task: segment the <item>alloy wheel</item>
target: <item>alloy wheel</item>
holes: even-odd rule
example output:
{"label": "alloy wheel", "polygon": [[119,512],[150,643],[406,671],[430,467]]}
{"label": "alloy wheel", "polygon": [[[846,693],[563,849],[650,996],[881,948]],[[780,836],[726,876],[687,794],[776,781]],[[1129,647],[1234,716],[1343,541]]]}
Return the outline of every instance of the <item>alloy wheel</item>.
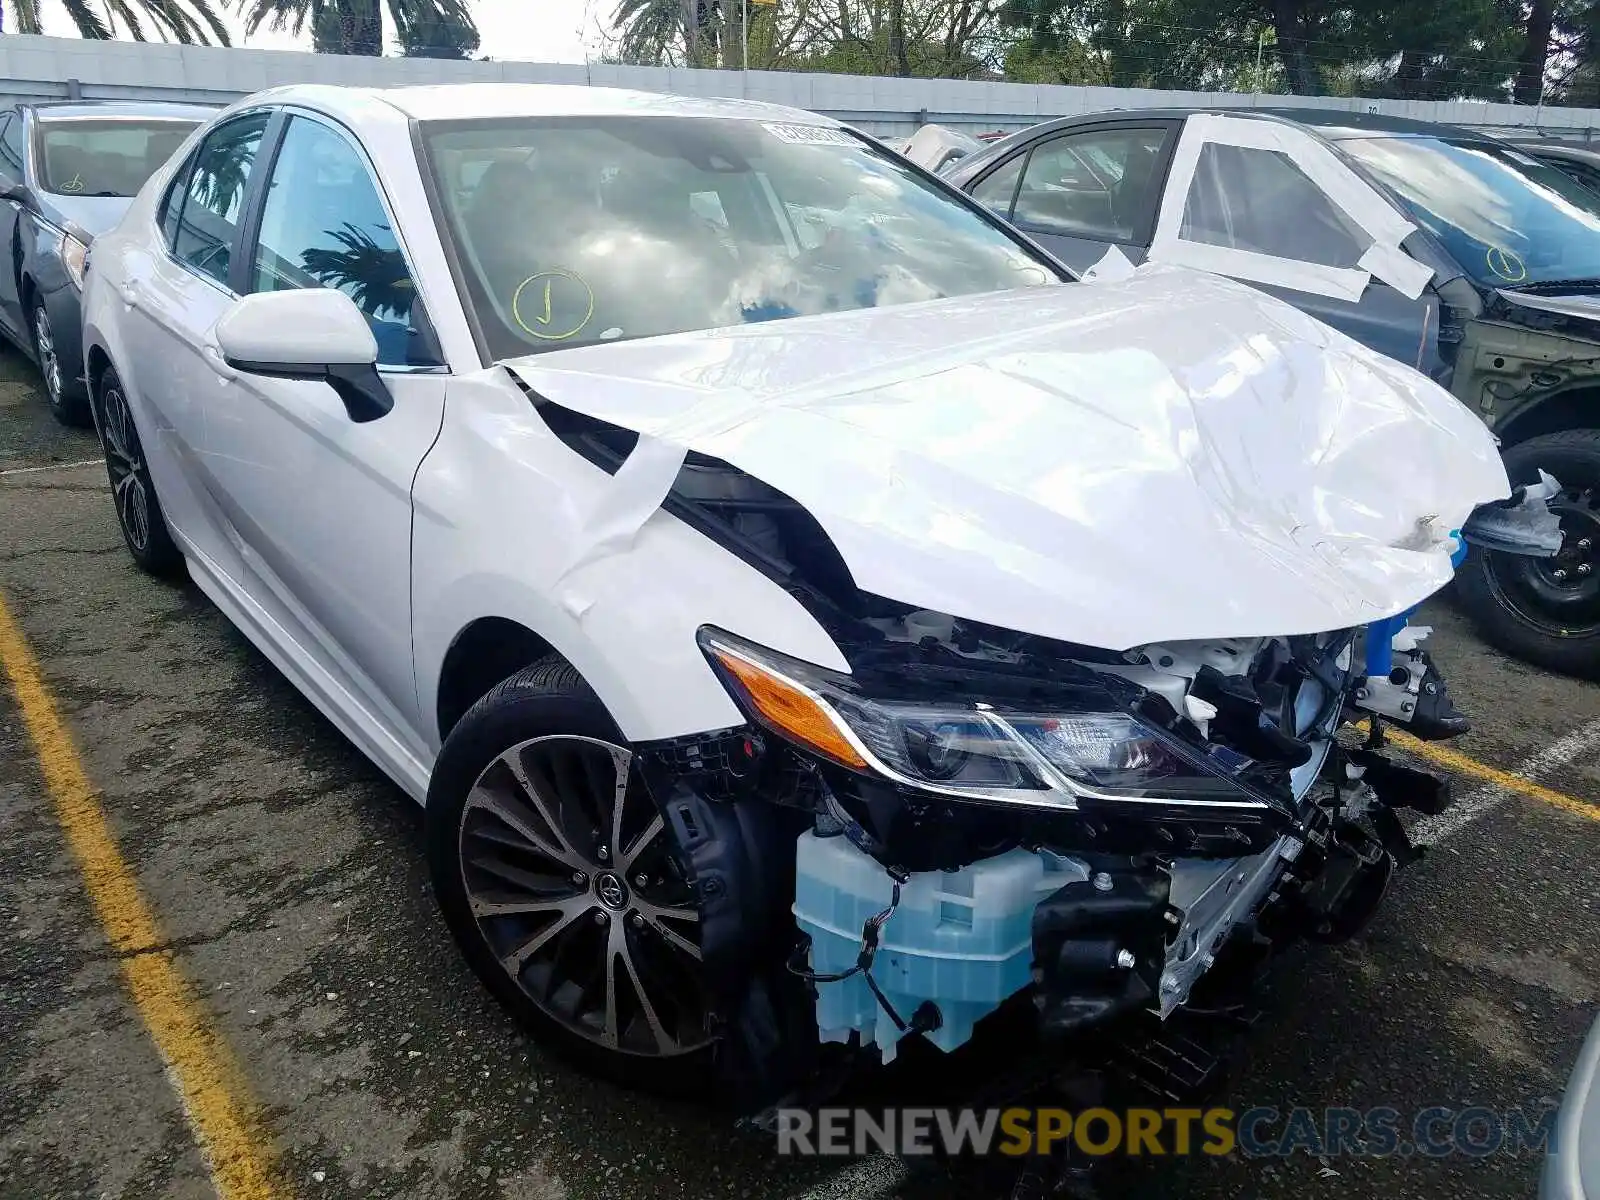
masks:
{"label": "alloy wheel", "polygon": [[1563,533],[1563,545],[1555,557],[1542,559],[1492,552],[1486,554],[1487,579],[1496,597],[1526,622],[1545,632],[1564,637],[1584,636],[1600,632],[1600,487],[1567,488],[1549,502],[1549,508],[1559,516]]}
{"label": "alloy wheel", "polygon": [[150,538],[150,501],[145,462],[135,426],[125,398],[119,387],[106,387],[102,397],[102,437],[118,517],[129,542],[136,552],[148,549]]}
{"label": "alloy wheel", "polygon": [[459,864],[471,912],[485,942],[503,969],[541,1010],[572,1032],[613,1052],[652,1058],[676,1058],[710,1042],[700,970],[699,921],[692,885],[676,864],[663,818],[634,772],[631,751],[601,740],[567,734],[527,740],[503,752],[480,773],[463,808],[458,841]]}
{"label": "alloy wheel", "polygon": [[53,331],[47,311],[41,304],[34,311],[34,338],[42,376],[46,387],[48,399],[52,406],[59,407],[63,394],[63,382],[59,358],[54,342]]}

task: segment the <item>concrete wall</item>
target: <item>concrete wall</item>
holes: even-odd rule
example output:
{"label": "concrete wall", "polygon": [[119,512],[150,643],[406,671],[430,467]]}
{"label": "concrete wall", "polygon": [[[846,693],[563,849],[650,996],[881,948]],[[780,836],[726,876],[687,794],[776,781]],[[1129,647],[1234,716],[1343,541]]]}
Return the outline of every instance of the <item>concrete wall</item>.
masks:
{"label": "concrete wall", "polygon": [[457,82],[542,82],[618,86],[691,95],[752,98],[820,111],[880,135],[908,134],[921,124],[934,122],[968,130],[1019,129],[1050,117],[1110,109],[1200,104],[1249,106],[1286,104],[1385,113],[1501,131],[1538,129],[1548,134],[1586,139],[1600,136],[1600,110],[1460,102],[1380,101],[1077,87],[803,73],[749,72],[515,62],[467,62],[334,56],[298,52],[110,42],[14,35],[0,37],[0,100],[145,98],[223,103],[265,87],[300,82],[386,86]]}

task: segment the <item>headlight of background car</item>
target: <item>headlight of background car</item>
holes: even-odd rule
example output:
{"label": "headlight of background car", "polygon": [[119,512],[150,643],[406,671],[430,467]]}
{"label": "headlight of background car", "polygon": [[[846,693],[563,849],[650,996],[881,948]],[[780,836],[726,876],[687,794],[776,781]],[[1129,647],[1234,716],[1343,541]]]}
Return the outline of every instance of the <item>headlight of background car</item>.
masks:
{"label": "headlight of background car", "polygon": [[71,233],[63,233],[60,251],[60,257],[70,281],[79,291],[83,289],[87,262],[88,246]]}
{"label": "headlight of background car", "polygon": [[840,765],[924,790],[974,801],[1075,809],[1080,799],[1222,803],[1260,806],[1234,777],[1251,763],[1238,755],[1210,756],[1122,711],[1023,711],[954,697],[947,703],[909,703],[861,695],[850,677],[789,658],[720,632],[703,629],[700,644],[745,715],[788,741]]}

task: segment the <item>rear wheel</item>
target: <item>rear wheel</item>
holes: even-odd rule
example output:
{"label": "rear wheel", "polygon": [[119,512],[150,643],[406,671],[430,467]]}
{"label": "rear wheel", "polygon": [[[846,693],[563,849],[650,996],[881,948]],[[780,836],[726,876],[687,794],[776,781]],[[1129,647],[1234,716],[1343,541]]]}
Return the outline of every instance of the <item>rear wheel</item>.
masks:
{"label": "rear wheel", "polygon": [[148,573],[159,576],[174,576],[182,566],[182,556],[169,534],[123,385],[114,369],[107,368],[98,384],[98,427],[118,522],[128,549],[137,564]]}
{"label": "rear wheel", "polygon": [[632,753],[602,706],[569,665],[557,658],[537,664],[503,682],[469,711],[447,737],[431,780],[427,808],[428,843],[435,891],[448,924],[471,966],[499,1000],[547,1046],[595,1073],[622,1083],[680,1095],[700,1092],[707,1081],[711,1046],[707,993],[702,981],[698,902],[672,833],[635,768]]}
{"label": "rear wheel", "polygon": [[1578,429],[1544,435],[1510,447],[1504,455],[1508,473],[1515,485],[1536,482],[1540,468],[1557,478],[1563,490],[1549,505],[1560,517],[1564,537],[1562,549],[1556,557],[1544,559],[1473,549],[1456,582],[1459,602],[1488,641],[1512,655],[1551,670],[1600,679],[1600,429]]}

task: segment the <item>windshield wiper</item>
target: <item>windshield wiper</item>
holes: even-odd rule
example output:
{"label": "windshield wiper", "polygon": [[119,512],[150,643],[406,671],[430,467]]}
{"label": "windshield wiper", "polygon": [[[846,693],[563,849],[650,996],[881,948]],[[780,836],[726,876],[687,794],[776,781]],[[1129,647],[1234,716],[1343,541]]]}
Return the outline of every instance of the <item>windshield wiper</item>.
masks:
{"label": "windshield wiper", "polygon": [[1600,290],[1600,277],[1583,277],[1563,280],[1544,280],[1526,283],[1497,285],[1500,290],[1510,292],[1546,292],[1591,291]]}

